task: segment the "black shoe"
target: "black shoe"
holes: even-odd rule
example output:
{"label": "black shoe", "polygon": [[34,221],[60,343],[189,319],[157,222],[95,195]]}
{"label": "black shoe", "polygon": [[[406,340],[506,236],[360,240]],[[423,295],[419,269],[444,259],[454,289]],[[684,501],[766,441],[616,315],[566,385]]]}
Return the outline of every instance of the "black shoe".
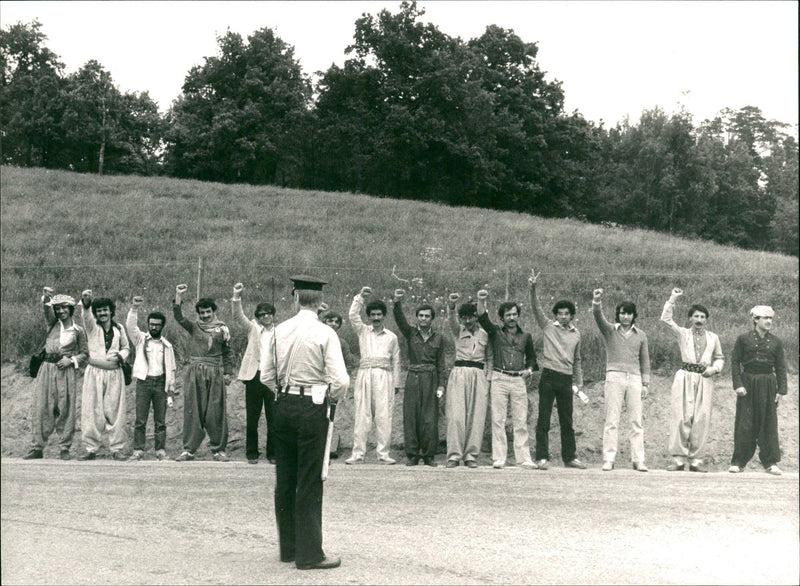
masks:
{"label": "black shoe", "polygon": [[295,561],[295,557],[293,556],[289,557],[281,557],[280,560],[283,563],[291,563]]}
{"label": "black shoe", "polygon": [[254,465],[258,464],[258,460],[253,458],[248,458],[247,460],[248,464]]}
{"label": "black shoe", "polygon": [[666,470],[671,472],[678,471],[683,471],[685,467],[684,463],[679,464],[677,463],[673,463],[668,466],[667,466]]}
{"label": "black shoe", "polygon": [[27,460],[34,459],[42,459],[43,457],[43,450],[39,449],[31,449],[24,457],[23,455],[23,459]]}
{"label": "black shoe", "polygon": [[78,460],[82,461],[95,460],[96,458],[96,453],[94,452],[86,452],[86,453],[78,457]]}
{"label": "black shoe", "polygon": [[418,457],[409,457],[407,461],[406,462],[406,466],[414,466],[418,465],[420,458]]}
{"label": "black shoe", "polygon": [[329,557],[325,556],[321,561],[314,564],[304,565],[297,565],[297,569],[302,570],[325,569],[331,569],[339,567],[341,564],[341,559],[337,557]]}
{"label": "black shoe", "polygon": [[436,465],[434,461],[434,458],[430,457],[426,457],[424,458],[423,459],[424,465],[432,467],[436,467]]}
{"label": "black shoe", "polygon": [[70,450],[68,449],[61,449],[60,452],[60,459],[63,460],[69,460],[71,459]]}
{"label": "black shoe", "polygon": [[692,472],[706,473],[708,472],[707,468],[701,465],[690,465],[689,470]]}

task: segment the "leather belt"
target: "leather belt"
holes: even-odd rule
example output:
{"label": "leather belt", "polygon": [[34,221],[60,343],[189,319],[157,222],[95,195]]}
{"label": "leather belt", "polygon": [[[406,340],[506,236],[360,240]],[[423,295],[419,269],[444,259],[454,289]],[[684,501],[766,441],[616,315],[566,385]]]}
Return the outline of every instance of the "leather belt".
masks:
{"label": "leather belt", "polygon": [[306,396],[306,390],[308,390],[308,396],[311,396],[311,388],[304,386],[290,386],[285,388],[280,391],[281,394],[295,395],[298,396]]}
{"label": "leather belt", "polygon": [[467,367],[480,369],[484,369],[484,364],[481,362],[465,360],[457,360],[454,362],[454,366],[459,367]]}
{"label": "leather belt", "polygon": [[521,377],[525,375],[524,371],[510,371],[502,369],[496,368],[493,369],[493,370],[500,373],[513,377]]}

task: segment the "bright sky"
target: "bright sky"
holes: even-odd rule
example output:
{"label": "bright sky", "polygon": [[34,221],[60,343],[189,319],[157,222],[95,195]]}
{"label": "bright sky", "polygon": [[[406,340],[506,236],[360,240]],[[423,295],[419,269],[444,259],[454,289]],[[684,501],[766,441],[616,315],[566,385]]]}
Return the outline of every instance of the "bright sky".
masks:
{"label": "bright sky", "polygon": [[[480,35],[489,23],[512,29],[525,41],[539,43],[538,61],[548,80],[561,80],[566,95],[566,111],[579,110],[586,118],[612,126],[627,115],[635,122],[642,110],[660,106],[668,112],[678,111],[680,102],[693,114],[696,125],[724,107],[758,106],[767,118],[798,125],[798,3],[787,1],[640,2],[606,1],[482,1],[418,2],[427,11],[422,20],[435,23],[442,32],[467,40]],[[96,59],[109,71],[121,91],[149,91],[163,112],[179,94],[185,76],[192,66],[202,64],[205,57],[217,54],[216,36],[230,30],[246,36],[263,27],[273,27],[279,37],[292,46],[305,72],[309,74],[345,60],[344,48],[352,42],[355,20],[364,13],[376,14],[382,7],[397,13],[399,2],[352,1],[150,2],[50,2],[0,1],[0,25],[40,20],[48,47],[62,58],[69,73],[78,70],[88,59]]]}

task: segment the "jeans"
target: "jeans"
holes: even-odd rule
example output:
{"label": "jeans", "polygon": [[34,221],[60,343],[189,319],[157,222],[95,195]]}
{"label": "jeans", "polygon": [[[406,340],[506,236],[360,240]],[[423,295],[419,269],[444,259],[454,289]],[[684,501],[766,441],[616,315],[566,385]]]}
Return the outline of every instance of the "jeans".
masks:
{"label": "jeans", "polygon": [[165,375],[155,377],[148,376],[145,380],[136,380],[136,414],[134,430],[134,439],[133,446],[134,450],[144,450],[146,443],[146,429],[151,403],[153,408],[154,430],[154,447],[156,451],[165,449],[166,439],[166,425],[165,421],[167,405],[167,394],[165,390]]}

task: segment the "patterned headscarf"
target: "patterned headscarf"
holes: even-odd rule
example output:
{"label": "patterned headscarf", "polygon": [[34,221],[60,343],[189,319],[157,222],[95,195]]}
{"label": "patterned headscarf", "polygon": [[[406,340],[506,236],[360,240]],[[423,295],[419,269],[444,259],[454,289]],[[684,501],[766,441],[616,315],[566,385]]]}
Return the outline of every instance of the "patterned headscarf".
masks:
{"label": "patterned headscarf", "polygon": [[750,318],[763,317],[774,317],[774,311],[772,307],[763,305],[759,305],[753,307],[750,311]]}
{"label": "patterned headscarf", "polygon": [[61,294],[57,294],[52,297],[48,305],[53,306],[61,305],[76,306],[76,301],[72,296]]}

